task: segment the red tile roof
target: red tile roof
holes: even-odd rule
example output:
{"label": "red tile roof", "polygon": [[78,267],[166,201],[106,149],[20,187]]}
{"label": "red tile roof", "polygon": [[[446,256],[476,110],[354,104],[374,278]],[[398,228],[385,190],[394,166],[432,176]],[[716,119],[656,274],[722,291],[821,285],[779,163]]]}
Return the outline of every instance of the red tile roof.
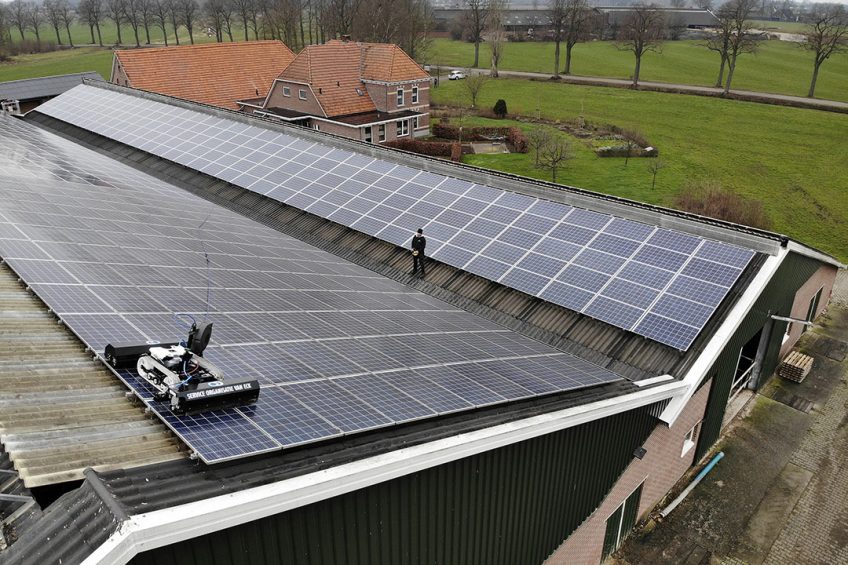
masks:
{"label": "red tile roof", "polygon": [[251,41],[234,43],[215,43],[196,45],[138,49],[116,51],[115,55],[127,76],[132,87],[230,109],[237,109],[236,100],[265,96],[278,74],[294,60],[294,53],[281,41]]}
{"label": "red tile roof", "polygon": [[376,107],[367,92],[363,80],[386,82],[398,82],[410,80],[427,80],[430,75],[395,44],[358,43],[332,40],[324,44],[307,46],[279,76],[280,80],[306,83],[310,84],[314,93],[328,117],[376,111]]}

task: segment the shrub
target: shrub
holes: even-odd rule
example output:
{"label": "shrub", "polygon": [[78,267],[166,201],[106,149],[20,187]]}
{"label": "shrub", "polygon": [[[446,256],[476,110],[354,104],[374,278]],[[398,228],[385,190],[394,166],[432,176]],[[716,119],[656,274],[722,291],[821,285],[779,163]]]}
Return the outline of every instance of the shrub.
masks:
{"label": "shrub", "polygon": [[769,229],[771,223],[764,209],[761,201],[749,199],[725,189],[715,182],[689,183],[675,200],[676,207],[688,212],[763,229]]}
{"label": "shrub", "polygon": [[499,99],[494,105],[493,110],[494,114],[501,118],[501,119],[505,117],[507,113],[507,105],[504,99]]}
{"label": "shrub", "polygon": [[389,141],[383,145],[395,148],[424,155],[439,157],[453,157],[453,145],[460,145],[447,142],[429,142],[411,139],[399,139],[401,140]]}

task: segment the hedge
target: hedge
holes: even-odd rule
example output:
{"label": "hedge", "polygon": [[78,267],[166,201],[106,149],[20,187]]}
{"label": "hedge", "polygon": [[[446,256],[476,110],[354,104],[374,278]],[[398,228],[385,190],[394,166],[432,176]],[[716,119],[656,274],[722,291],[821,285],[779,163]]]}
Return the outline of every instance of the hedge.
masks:
{"label": "hedge", "polygon": [[412,139],[401,139],[387,142],[386,141],[385,146],[425,155],[437,157],[447,157],[454,161],[461,161],[461,147],[459,143],[431,141],[423,141]]}

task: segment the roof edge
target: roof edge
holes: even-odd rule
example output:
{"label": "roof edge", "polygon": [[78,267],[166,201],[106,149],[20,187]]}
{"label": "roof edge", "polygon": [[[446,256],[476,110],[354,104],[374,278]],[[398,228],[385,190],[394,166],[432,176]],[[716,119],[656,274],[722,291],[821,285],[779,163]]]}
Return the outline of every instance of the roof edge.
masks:
{"label": "roof edge", "polygon": [[52,75],[19,79],[8,81],[2,81],[2,85],[6,85],[18,83],[32,82],[32,81],[52,79],[76,76],[80,76],[86,78],[92,78],[92,74],[100,77],[100,81],[105,81],[97,71],[82,71],[82,72],[58,74],[59,75]]}
{"label": "roof edge", "polygon": [[138,553],[225,529],[341,495],[423,470],[495,449],[673,398],[685,386],[682,382],[674,381],[613,398],[457,435],[340,465],[335,467],[236,492],[130,517],[108,540],[94,551],[83,563],[89,565],[104,563],[127,563]]}

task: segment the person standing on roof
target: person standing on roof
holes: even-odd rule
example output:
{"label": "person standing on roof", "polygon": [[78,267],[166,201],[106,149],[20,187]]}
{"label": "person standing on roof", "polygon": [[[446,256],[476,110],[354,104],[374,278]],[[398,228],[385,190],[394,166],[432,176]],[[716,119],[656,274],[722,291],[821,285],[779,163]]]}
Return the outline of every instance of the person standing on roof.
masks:
{"label": "person standing on roof", "polygon": [[411,247],[413,259],[413,269],[411,273],[413,275],[417,273],[420,266],[420,276],[425,276],[425,257],[426,239],[423,234],[423,229],[419,228],[416,234],[412,237]]}

